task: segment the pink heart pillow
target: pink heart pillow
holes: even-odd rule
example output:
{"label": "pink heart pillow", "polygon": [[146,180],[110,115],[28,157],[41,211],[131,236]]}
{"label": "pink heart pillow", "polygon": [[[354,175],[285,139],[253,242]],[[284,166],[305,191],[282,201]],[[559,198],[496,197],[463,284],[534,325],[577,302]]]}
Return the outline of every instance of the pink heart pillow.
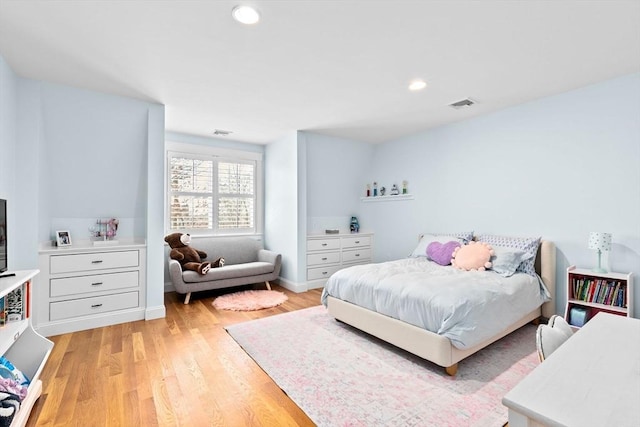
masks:
{"label": "pink heart pillow", "polygon": [[445,266],[451,264],[452,255],[455,249],[461,246],[459,242],[454,241],[450,241],[446,243],[434,242],[430,243],[427,247],[426,253],[428,258],[429,259],[437,263],[437,264]]}

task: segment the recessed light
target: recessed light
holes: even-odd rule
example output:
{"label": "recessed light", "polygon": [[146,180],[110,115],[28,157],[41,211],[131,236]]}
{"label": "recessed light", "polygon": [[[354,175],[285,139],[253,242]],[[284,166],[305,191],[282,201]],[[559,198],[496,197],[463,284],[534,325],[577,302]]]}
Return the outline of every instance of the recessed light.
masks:
{"label": "recessed light", "polygon": [[418,91],[423,89],[426,88],[427,85],[425,81],[421,80],[413,80],[409,85],[409,90],[414,91]]}
{"label": "recessed light", "polygon": [[251,25],[256,23],[259,21],[260,17],[257,11],[253,8],[249,6],[236,6],[232,11],[233,18],[239,22],[247,25]]}

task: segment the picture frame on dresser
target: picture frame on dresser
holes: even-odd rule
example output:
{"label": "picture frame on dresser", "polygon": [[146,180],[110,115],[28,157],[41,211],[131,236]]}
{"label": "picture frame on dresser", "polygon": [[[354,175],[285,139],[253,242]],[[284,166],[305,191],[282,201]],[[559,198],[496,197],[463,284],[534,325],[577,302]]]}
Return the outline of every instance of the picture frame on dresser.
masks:
{"label": "picture frame on dresser", "polygon": [[71,246],[72,244],[70,232],[67,230],[59,230],[61,231],[56,231],[56,240],[57,246],[61,247],[66,246]]}

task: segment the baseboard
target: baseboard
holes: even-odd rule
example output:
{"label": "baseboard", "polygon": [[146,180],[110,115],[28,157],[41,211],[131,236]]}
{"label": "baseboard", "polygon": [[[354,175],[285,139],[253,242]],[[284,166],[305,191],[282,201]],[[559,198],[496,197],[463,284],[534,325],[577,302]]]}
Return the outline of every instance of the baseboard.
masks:
{"label": "baseboard", "polygon": [[33,326],[37,332],[46,337],[85,330],[108,326],[145,319],[145,311],[142,307],[114,312],[105,313],[88,317],[80,317],[49,322]]}
{"label": "baseboard", "polygon": [[166,309],[164,305],[160,305],[160,306],[151,307],[147,307],[145,311],[145,320],[151,320],[158,319],[166,317]]}
{"label": "baseboard", "polygon": [[308,289],[308,287],[306,283],[298,283],[290,281],[281,277],[280,276],[277,280],[277,284],[293,292],[298,293],[306,292]]}

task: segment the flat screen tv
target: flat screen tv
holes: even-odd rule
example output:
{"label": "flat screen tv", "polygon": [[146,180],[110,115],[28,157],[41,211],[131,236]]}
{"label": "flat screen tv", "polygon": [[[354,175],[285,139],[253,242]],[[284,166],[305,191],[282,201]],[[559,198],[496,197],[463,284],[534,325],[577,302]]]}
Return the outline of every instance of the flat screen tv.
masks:
{"label": "flat screen tv", "polygon": [[7,261],[7,228],[6,223],[7,215],[6,200],[0,198],[0,273],[5,272],[8,266]]}

